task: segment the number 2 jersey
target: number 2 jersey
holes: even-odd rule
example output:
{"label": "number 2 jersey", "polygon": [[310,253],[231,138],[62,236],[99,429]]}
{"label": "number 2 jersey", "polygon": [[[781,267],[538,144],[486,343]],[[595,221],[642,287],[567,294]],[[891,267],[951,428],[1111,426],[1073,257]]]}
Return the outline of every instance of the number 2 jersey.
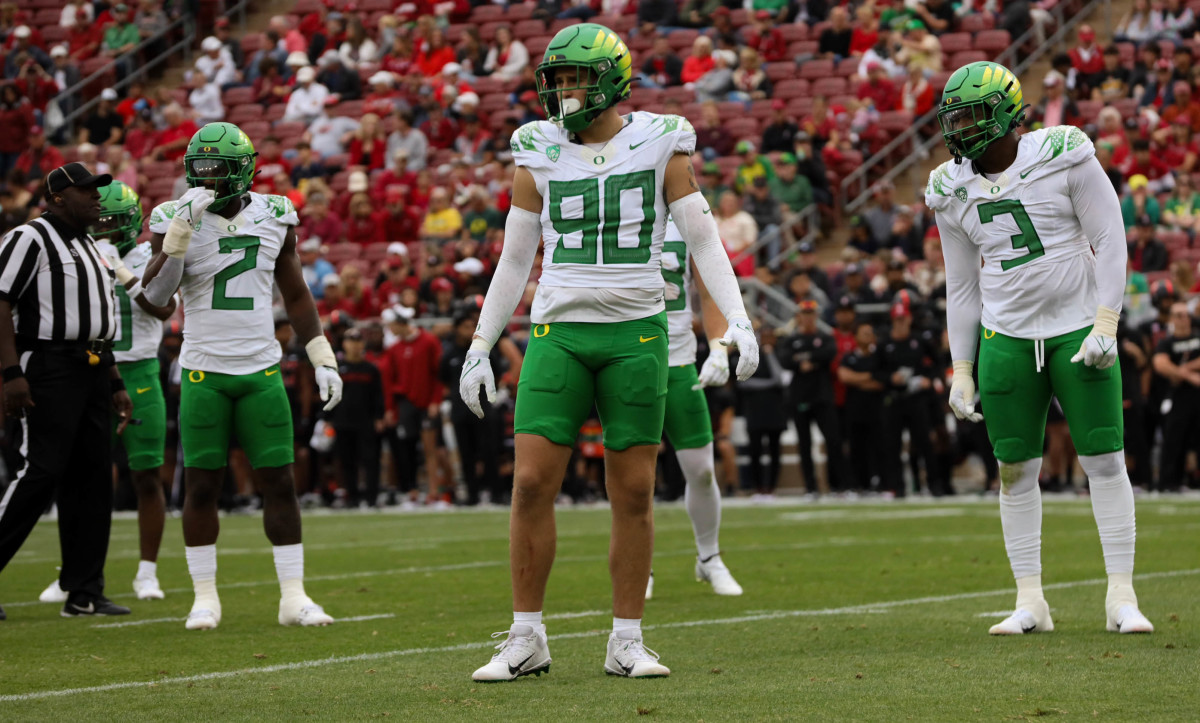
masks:
{"label": "number 2 jersey", "polygon": [[[117,281],[114,285],[118,308],[118,329],[113,341],[114,359],[119,363],[139,361],[156,358],[163,335],[163,322],[140,307],[128,294],[123,286]],[[152,257],[152,251],[149,243],[140,243],[121,258],[127,269],[139,280],[143,277],[147,265]],[[118,255],[115,247],[106,241],[97,241],[97,248],[104,254],[114,256]]]}
{"label": "number 2 jersey", "polygon": [[[252,374],[279,362],[283,351],[276,340],[272,307],[275,265],[290,227],[299,224],[298,214],[287,197],[249,193],[250,203],[232,220],[207,211],[202,215],[200,231],[194,232],[185,257],[184,272],[180,287],[185,318],[180,362],[184,369],[237,375]],[[156,207],[150,217],[151,232],[165,234],[175,214],[175,201],[168,201]]]}
{"label": "number 2 jersey", "polygon": [[515,164],[530,171],[543,200],[542,221],[544,253],[541,277],[530,314],[534,324],[563,321],[586,322],[617,322],[643,318],[664,311],[661,256],[668,212],[663,190],[667,162],[677,153],[692,155],[697,139],[690,122],[678,116],[636,112],[623,117],[627,124],[600,149],[572,142],[568,131],[546,120],[523,125],[511,140]]}
{"label": "number 2 jersey", "polygon": [[1069,125],[1036,130],[1020,137],[1016,161],[993,181],[976,172],[970,161],[944,163],[931,174],[925,196],[926,205],[935,211],[945,255],[954,253],[953,243],[977,246],[982,256],[979,283],[982,301],[982,326],[1021,339],[1046,339],[1086,327],[1093,322],[1098,304],[1095,257],[1072,200],[1069,184],[1072,169],[1094,158],[1094,146],[1082,131]]}

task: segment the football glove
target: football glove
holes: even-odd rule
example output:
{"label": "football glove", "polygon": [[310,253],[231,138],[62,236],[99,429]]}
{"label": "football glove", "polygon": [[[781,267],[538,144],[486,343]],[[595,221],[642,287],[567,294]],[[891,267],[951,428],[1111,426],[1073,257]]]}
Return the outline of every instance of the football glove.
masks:
{"label": "football glove", "polygon": [[954,361],[953,366],[953,378],[949,398],[949,405],[957,418],[961,420],[967,420],[978,423],[983,419],[982,414],[975,411],[975,400],[976,390],[973,378],[973,361]]}
{"label": "football glove", "polygon": [[198,230],[200,220],[204,212],[215,199],[215,192],[204,187],[190,188],[175,204],[176,217],[180,218],[194,230]]}
{"label": "football glove", "polygon": [[460,396],[472,413],[482,419],[484,415],[479,391],[482,384],[487,400],[491,403],[495,403],[497,397],[495,379],[490,363],[490,352],[480,349],[474,349],[467,352],[460,376]]}
{"label": "football glove", "polygon": [[1101,305],[1098,309],[1092,330],[1084,340],[1079,350],[1071,359],[1072,364],[1082,361],[1085,365],[1101,369],[1108,369],[1116,363],[1118,358],[1117,331],[1119,312]]}
{"label": "football glove", "polygon": [[759,346],[750,321],[744,317],[735,317],[730,323],[724,337],[720,340],[720,344],[726,347],[736,347],[739,351],[740,358],[736,372],[737,381],[745,381],[753,375],[759,365]]}
{"label": "football glove", "polygon": [[709,354],[702,366],[698,376],[698,383],[692,387],[694,391],[705,387],[722,386],[728,382],[729,374],[729,368],[728,353],[725,347],[716,341],[711,341],[709,347]]}
{"label": "football glove", "polygon": [[103,253],[104,257],[112,268],[119,283],[124,287],[130,280],[135,278],[134,274],[128,270],[119,254],[114,251]]}
{"label": "football glove", "polygon": [[343,392],[343,381],[335,368],[327,366],[316,366],[315,371],[315,377],[321,401],[327,402],[323,408],[324,412],[332,409],[341,401]]}

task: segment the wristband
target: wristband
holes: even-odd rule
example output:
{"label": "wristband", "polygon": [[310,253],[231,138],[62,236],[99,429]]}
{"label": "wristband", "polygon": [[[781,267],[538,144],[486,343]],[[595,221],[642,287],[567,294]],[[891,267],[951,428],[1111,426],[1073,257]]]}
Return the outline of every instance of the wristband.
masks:
{"label": "wristband", "polygon": [[322,333],[307,342],[305,346],[306,353],[310,362],[314,367],[321,366],[329,367],[336,370],[338,367],[337,359],[328,340]]}
{"label": "wristband", "polygon": [[24,378],[23,369],[18,365],[14,365],[9,367],[4,368],[2,372],[3,381],[6,383],[17,379]]}
{"label": "wristband", "polygon": [[144,290],[139,279],[133,286],[126,288],[126,293],[129,298],[133,299],[142,294]]}
{"label": "wristband", "polygon": [[111,393],[115,393],[126,389],[126,385],[123,379],[119,377],[110,379],[110,385]]}

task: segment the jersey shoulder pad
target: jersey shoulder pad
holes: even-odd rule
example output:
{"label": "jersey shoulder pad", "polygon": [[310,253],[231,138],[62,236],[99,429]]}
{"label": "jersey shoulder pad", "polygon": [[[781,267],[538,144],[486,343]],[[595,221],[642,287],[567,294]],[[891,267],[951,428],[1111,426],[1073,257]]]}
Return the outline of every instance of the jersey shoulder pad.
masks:
{"label": "jersey shoulder pad", "polygon": [[176,200],[168,200],[158,205],[152,210],[149,221],[149,228],[152,233],[165,234],[176,213]]}
{"label": "jersey shoulder pad", "polygon": [[925,204],[936,211],[947,209],[954,198],[958,198],[962,203],[967,201],[967,193],[965,187],[958,186],[956,182],[956,172],[959,166],[953,161],[946,161],[940,165],[930,174],[925,193]]}
{"label": "jersey shoulder pad", "polygon": [[559,160],[562,150],[562,146],[566,141],[561,128],[548,121],[533,121],[522,126],[514,133],[510,141],[511,150],[517,166],[533,169],[550,167]]}
{"label": "jersey shoulder pad", "polygon": [[292,201],[285,196],[277,195],[262,195],[262,200],[266,205],[272,217],[281,224],[294,226],[299,224],[298,214]]}
{"label": "jersey shoulder pad", "polygon": [[1073,126],[1055,126],[1037,130],[1030,134],[1036,152],[1027,168],[1021,169],[1021,181],[1051,172],[1062,170],[1085,162],[1095,156],[1094,144],[1083,131]]}
{"label": "jersey shoulder pad", "polygon": [[665,140],[667,146],[666,150],[671,154],[682,153],[690,155],[695,152],[697,143],[695,129],[687,119],[677,115],[663,115],[639,111],[638,115],[644,116],[637,142],[630,144],[630,150],[637,150],[638,146],[649,141]]}

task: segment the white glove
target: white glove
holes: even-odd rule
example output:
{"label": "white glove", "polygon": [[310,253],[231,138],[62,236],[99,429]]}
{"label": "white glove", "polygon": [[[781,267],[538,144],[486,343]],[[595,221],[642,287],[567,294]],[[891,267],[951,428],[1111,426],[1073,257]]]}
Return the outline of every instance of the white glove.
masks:
{"label": "white glove", "polygon": [[975,412],[974,406],[976,390],[972,375],[973,371],[973,361],[955,361],[953,365],[954,373],[949,398],[949,405],[957,418],[961,420],[968,420],[972,422],[980,422],[983,418],[981,413]]}
{"label": "white glove", "polygon": [[460,376],[460,396],[469,409],[478,417],[482,419],[484,415],[480,399],[479,388],[483,384],[487,400],[494,404],[497,397],[494,375],[490,363],[490,353],[481,349],[474,349],[467,352]]}
{"label": "white glove", "polygon": [[343,392],[343,382],[336,369],[328,366],[316,366],[315,371],[315,377],[321,401],[327,402],[323,408],[324,411],[330,411],[341,401]]}
{"label": "white glove", "polygon": [[709,344],[709,354],[702,366],[698,376],[699,383],[693,386],[693,391],[706,387],[719,387],[724,385],[728,382],[729,374],[729,367],[728,354],[724,346],[714,342]]}
{"label": "white glove", "polygon": [[181,196],[175,205],[176,218],[181,219],[194,230],[199,230],[199,223],[204,211],[215,201],[215,192],[206,188],[191,188]]}
{"label": "white glove", "polygon": [[735,317],[729,325],[724,337],[720,340],[720,344],[726,347],[735,347],[739,350],[740,356],[739,363],[736,372],[737,381],[745,381],[753,375],[759,365],[759,346],[750,321],[744,317]]}
{"label": "white glove", "polygon": [[1119,312],[1103,306],[1099,306],[1092,330],[1084,340],[1079,350],[1071,359],[1072,364],[1082,361],[1084,364],[1101,370],[1110,368],[1117,362],[1118,350],[1116,337],[1119,318]]}
{"label": "white glove", "polygon": [[118,282],[123,286],[127,284],[129,280],[136,278],[124,264],[123,261],[118,253],[105,252],[104,255],[109,264],[113,269]]}

